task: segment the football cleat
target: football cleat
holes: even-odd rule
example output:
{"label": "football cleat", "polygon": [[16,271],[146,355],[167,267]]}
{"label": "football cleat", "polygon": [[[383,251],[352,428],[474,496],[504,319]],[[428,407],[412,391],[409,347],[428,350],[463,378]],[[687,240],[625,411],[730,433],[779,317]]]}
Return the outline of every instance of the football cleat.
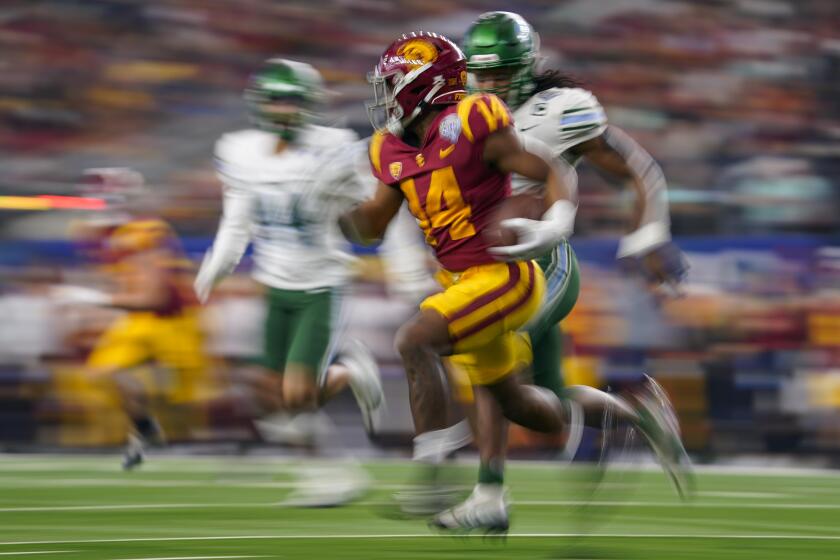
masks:
{"label": "football cleat", "polygon": [[334,429],[328,417],[322,411],[308,412],[302,412],[291,415],[283,410],[254,421],[254,426],[261,438],[267,442],[306,447],[314,447],[319,439],[333,433]]}
{"label": "football cleat", "polygon": [[309,467],[301,470],[298,476],[297,487],[279,504],[288,507],[313,508],[324,508],[341,506],[361,498],[368,490],[370,486],[370,479],[364,470],[354,464],[345,464],[338,467]]}
{"label": "football cleat", "polygon": [[694,492],[694,480],[690,460],[682,443],[678,421],[671,402],[663,388],[650,376],[645,375],[643,387],[635,393],[636,411],[639,417],[638,428],[650,445],[678,495],[684,500],[688,499]]}
{"label": "football cleat", "polygon": [[391,519],[402,519],[422,517],[426,518],[453,506],[466,497],[466,492],[469,487],[463,484],[462,473],[458,468],[451,464],[436,465],[419,463],[412,474],[413,480],[406,489],[393,493],[390,499],[377,511],[381,516]]}
{"label": "football cleat", "polygon": [[349,383],[361,411],[365,429],[369,434],[374,432],[374,415],[384,403],[384,394],[381,381],[379,368],[370,350],[357,339],[349,339],[344,344],[339,361],[349,369]]}
{"label": "football cleat", "polygon": [[454,488],[431,486],[410,489],[394,493],[392,497],[393,512],[385,517],[409,518],[414,517],[426,517],[439,512],[455,503],[458,491]]}
{"label": "football cleat", "polygon": [[128,442],[123,456],[122,465],[123,470],[130,471],[141,465],[144,461],[145,452],[142,438],[131,433],[128,437]]}
{"label": "football cleat", "polygon": [[431,527],[446,531],[465,533],[476,531],[482,531],[488,534],[505,534],[509,528],[509,506],[507,492],[501,485],[477,484],[468,498],[463,502],[439,513],[432,518],[429,523]]}

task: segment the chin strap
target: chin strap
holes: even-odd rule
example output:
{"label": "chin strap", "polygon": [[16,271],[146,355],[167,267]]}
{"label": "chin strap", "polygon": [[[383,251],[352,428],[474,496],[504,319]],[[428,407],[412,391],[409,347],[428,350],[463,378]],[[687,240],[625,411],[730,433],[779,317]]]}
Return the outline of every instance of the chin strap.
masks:
{"label": "chin strap", "polygon": [[[419,102],[410,115],[399,120],[399,125],[400,135],[404,129],[412,122],[429,106],[430,102],[444,85],[444,81],[437,81],[432,87],[425,97]],[[396,134],[391,128],[389,123],[389,131]]]}

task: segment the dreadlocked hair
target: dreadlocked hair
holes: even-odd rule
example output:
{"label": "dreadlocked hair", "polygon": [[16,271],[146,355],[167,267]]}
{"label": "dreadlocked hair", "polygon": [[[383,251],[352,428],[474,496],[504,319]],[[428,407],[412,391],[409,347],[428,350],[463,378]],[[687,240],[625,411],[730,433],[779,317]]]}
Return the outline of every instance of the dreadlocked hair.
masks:
{"label": "dreadlocked hair", "polygon": [[582,87],[582,83],[573,77],[563,73],[558,70],[547,70],[534,77],[535,89],[533,93],[538,93],[553,88],[577,88]]}

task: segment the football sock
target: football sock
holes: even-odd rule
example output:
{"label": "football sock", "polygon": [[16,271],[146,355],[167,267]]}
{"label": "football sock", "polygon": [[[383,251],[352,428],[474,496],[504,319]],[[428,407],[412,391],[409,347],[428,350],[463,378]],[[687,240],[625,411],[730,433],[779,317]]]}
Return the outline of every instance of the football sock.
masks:
{"label": "football sock", "polygon": [[486,462],[482,461],[479,468],[478,481],[479,484],[491,484],[502,485],[504,482],[504,464],[498,459],[494,459]]}
{"label": "football sock", "polygon": [[534,384],[550,390],[559,397],[563,398],[563,383],[559,365],[562,359],[562,340],[560,330],[555,326],[544,332],[532,334],[532,346],[533,360],[532,364]]}
{"label": "football sock", "polygon": [[471,434],[468,423],[464,420],[444,429],[424,433],[414,437],[414,447],[413,460],[434,464],[440,464],[453,452],[462,447],[471,440]]}

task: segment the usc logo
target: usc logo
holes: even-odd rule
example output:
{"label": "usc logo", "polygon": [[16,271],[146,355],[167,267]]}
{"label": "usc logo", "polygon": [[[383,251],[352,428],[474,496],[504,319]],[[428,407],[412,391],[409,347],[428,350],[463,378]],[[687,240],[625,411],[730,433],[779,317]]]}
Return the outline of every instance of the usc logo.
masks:
{"label": "usc logo", "polygon": [[406,64],[410,66],[411,70],[436,60],[438,56],[437,48],[429,42],[421,39],[413,39],[401,45],[396,53],[403,58]]}

